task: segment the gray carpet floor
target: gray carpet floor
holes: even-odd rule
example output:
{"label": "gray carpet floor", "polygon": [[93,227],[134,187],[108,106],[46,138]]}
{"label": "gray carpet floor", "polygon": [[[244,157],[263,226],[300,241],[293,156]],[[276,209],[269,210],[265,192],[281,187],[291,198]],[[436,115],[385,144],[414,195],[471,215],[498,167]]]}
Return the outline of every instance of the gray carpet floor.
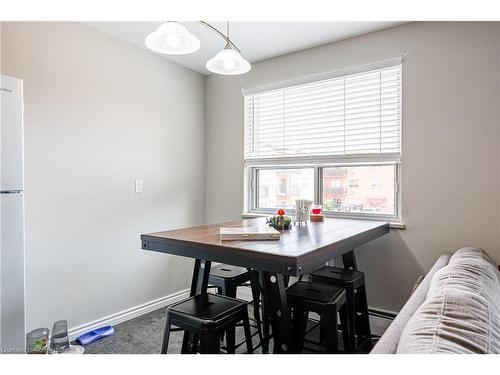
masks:
{"label": "gray carpet floor", "polygon": [[[165,307],[114,326],[115,334],[85,346],[85,354],[160,354],[165,320]],[[308,330],[310,330],[306,337],[305,352],[312,353],[316,352],[322,348],[311,342],[319,342],[319,329],[314,322],[310,321]],[[168,353],[180,353],[181,346],[182,342],[183,332],[171,332]],[[242,327],[237,327],[236,332],[236,340],[237,344],[243,341],[244,336]],[[246,353],[245,345],[242,345],[236,349],[236,353]],[[254,348],[258,345],[258,335],[253,335]],[[257,348],[254,353],[262,353],[261,348]],[[270,348],[271,353],[273,344],[271,339]],[[252,333],[256,332],[256,328],[251,328]],[[342,343],[340,343],[340,350],[342,347]],[[249,312],[249,317],[253,314]]]}
{"label": "gray carpet floor", "polygon": [[[165,320],[165,307],[114,326],[115,331],[114,335],[100,340],[85,346],[85,353],[90,354],[159,354],[161,349]],[[169,353],[180,353],[182,344],[183,332],[171,332],[169,343]],[[236,343],[242,342],[244,336],[242,327],[237,327],[236,332]],[[237,353],[244,353],[246,350],[244,344],[237,349]],[[258,335],[253,336],[255,347],[258,342]],[[252,333],[256,332],[256,328],[252,328]],[[260,348],[255,352],[261,352]]]}

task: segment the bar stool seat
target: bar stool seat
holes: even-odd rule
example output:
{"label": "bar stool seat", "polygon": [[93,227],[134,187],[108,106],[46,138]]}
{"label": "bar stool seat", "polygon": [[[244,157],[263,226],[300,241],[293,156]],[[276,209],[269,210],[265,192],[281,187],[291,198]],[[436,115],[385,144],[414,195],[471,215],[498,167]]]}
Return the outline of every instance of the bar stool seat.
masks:
{"label": "bar stool seat", "polygon": [[247,302],[223,296],[207,293],[191,297],[168,307],[162,349],[162,354],[166,354],[168,350],[168,345],[171,328],[172,325],[180,328],[191,333],[194,338],[192,352],[196,352],[199,343],[199,353],[219,353],[220,347],[220,332],[227,329],[234,329],[237,323],[242,322],[244,327],[246,344],[248,353],[253,353],[247,308]]}
{"label": "bar stool seat", "polygon": [[338,338],[337,313],[340,317],[343,338],[345,350],[350,352],[350,340],[349,327],[347,318],[346,299],[346,293],[344,289],[323,284],[301,281],[299,281],[287,288],[286,293],[288,302],[293,312],[292,327],[297,352],[302,352],[309,312],[314,312],[320,315],[322,327],[324,331],[326,352],[330,353],[334,353],[338,351]]}
{"label": "bar stool seat", "polygon": [[368,306],[366,293],[364,272],[335,267],[326,266],[310,274],[311,281],[343,288],[346,290],[346,301],[348,312],[351,341],[354,343],[353,348],[356,352],[363,347],[371,348],[371,335]]}
{"label": "bar stool seat", "polygon": [[[258,337],[260,342],[263,346],[263,351],[268,352],[267,335],[262,333],[262,321],[259,308],[260,302],[260,292],[259,287],[256,283],[258,275],[250,273],[254,271],[241,267],[223,264],[211,268],[208,284],[217,288],[218,294],[229,297],[236,298],[237,294],[237,288],[243,286],[249,285],[251,287],[253,303],[253,314],[256,325]],[[234,330],[226,330],[226,346],[232,348],[235,344],[235,334]],[[224,334],[222,334],[221,339],[223,338]]]}
{"label": "bar stool seat", "polygon": [[360,271],[341,268],[329,266],[325,266],[311,274],[315,279],[320,280],[327,281],[326,283],[330,285],[347,285],[352,287],[357,288],[364,285],[364,273]]}
{"label": "bar stool seat", "polygon": [[229,283],[238,286],[250,281],[250,276],[247,269],[242,267],[233,266],[224,264],[222,264],[211,268],[210,273],[209,280],[209,284],[220,287],[225,287]]}

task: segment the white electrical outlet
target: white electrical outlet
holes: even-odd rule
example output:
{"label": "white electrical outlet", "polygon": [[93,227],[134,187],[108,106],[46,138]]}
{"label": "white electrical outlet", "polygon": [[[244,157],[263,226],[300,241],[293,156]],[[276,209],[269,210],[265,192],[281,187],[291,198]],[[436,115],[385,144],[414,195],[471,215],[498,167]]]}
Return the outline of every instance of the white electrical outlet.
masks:
{"label": "white electrical outlet", "polygon": [[143,181],[141,180],[135,180],[135,193],[138,194],[142,194],[143,192]]}

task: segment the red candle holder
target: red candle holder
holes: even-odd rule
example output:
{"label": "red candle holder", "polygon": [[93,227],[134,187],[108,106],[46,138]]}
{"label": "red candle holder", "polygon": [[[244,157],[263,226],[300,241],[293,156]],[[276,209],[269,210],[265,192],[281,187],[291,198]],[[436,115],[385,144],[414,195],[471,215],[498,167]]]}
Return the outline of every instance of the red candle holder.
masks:
{"label": "red candle holder", "polygon": [[312,205],[311,209],[310,220],[312,222],[320,222],[324,220],[324,216],[322,210],[322,205]]}
{"label": "red candle holder", "polygon": [[320,215],[322,212],[322,206],[320,205],[312,205],[311,212],[314,215]]}

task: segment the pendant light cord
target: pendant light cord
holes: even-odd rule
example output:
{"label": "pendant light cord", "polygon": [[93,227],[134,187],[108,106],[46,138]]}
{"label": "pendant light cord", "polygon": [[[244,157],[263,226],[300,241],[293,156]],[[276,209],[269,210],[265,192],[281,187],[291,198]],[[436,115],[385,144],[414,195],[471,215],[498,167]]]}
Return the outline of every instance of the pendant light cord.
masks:
{"label": "pendant light cord", "polygon": [[216,33],[223,38],[226,42],[228,44],[233,48],[239,53],[241,54],[241,52],[239,48],[230,40],[229,35],[229,21],[227,21],[227,36],[226,36],[221,32],[213,26],[206,22],[202,21],[198,21],[198,23],[206,27],[207,27]]}

